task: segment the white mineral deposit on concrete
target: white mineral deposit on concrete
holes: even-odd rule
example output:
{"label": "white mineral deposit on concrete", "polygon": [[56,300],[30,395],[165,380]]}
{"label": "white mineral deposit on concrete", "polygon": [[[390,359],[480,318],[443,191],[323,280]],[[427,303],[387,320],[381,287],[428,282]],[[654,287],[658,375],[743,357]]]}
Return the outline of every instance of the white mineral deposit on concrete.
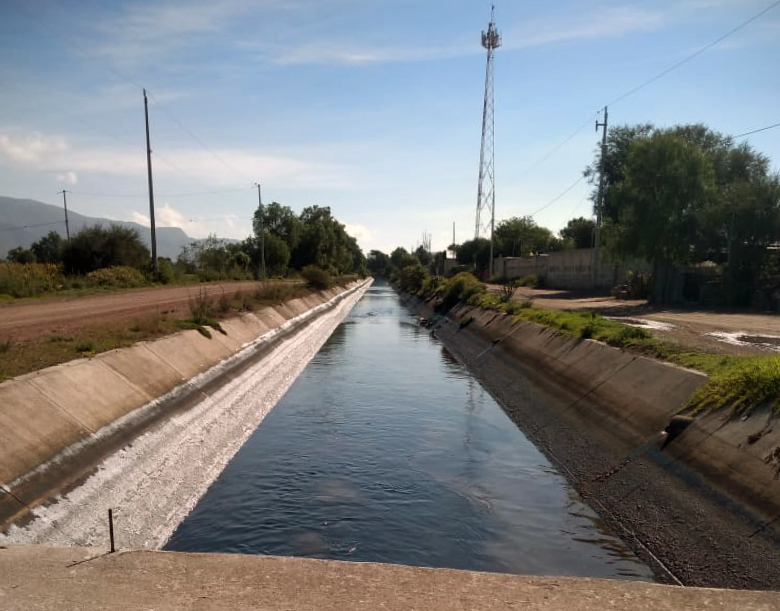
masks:
{"label": "white mineral deposit on concrete", "polygon": [[[756,347],[762,348],[771,351],[780,352],[780,335],[759,334],[741,331],[735,332],[713,332],[706,334],[722,341],[734,345]],[[746,340],[750,337],[750,341]]]}
{"label": "white mineral deposit on concrete", "polygon": [[[33,510],[34,519],[24,527],[12,527],[6,535],[0,535],[0,544],[43,544],[59,546],[108,546],[107,509],[113,508],[117,548],[158,549],[162,547],[234,455],[274,406],[366,290],[366,284],[291,337],[283,340],[262,361],[228,383],[189,411],[172,418],[160,426],[136,438],[131,444],[107,458],[84,483],[45,507],[38,507]],[[201,375],[213,376],[226,366],[221,364]],[[280,331],[273,331],[257,341],[266,341]]]}
{"label": "white mineral deposit on concrete", "polygon": [[677,326],[670,323],[641,318],[610,316],[605,316],[604,318],[631,326],[653,330],[666,331],[677,329]]}

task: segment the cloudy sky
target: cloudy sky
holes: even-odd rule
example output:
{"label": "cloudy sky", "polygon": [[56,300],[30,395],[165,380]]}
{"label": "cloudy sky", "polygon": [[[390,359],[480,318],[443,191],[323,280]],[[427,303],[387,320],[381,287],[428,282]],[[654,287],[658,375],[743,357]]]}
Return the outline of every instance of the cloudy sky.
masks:
{"label": "cloudy sky", "polygon": [[[254,181],[262,183],[264,201],[278,200],[298,211],[310,204],[329,206],[365,249],[416,245],[425,231],[432,235],[435,250],[450,244],[454,221],[459,242],[473,237],[474,230],[485,56],[479,38],[489,19],[490,3],[473,0],[184,0],[146,2],[3,0],[0,10],[0,195],[59,203],[58,190],[68,189],[70,207],[79,213],[145,223],[148,215],[142,87],[149,93],[158,224],[180,226],[192,236],[246,237],[258,201]],[[557,232],[570,217],[590,215],[589,185],[583,180],[550,204],[579,178],[599,141],[593,125],[598,109],[609,103],[611,125],[650,121],[661,126],[700,121],[725,134],[738,134],[780,122],[780,6],[776,6],[721,42],[632,94],[623,96],[772,5],[775,0],[565,1],[504,0],[496,5],[496,20],[504,41],[495,63],[497,219],[536,213],[537,222]],[[780,167],[780,128],[749,136],[748,141]]]}

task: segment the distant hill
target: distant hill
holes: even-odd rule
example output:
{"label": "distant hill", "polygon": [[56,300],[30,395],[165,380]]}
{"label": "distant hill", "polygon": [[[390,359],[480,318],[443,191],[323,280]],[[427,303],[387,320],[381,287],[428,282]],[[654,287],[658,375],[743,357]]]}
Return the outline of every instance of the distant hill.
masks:
{"label": "distant hill", "polygon": [[[10,198],[0,196],[0,260],[5,259],[7,252],[18,246],[27,247],[51,231],[55,231],[65,237],[64,210],[60,207],[32,200]],[[175,260],[182,248],[197,240],[188,236],[182,229],[175,227],[163,227],[157,226],[156,231],[158,255]],[[84,216],[72,211],[69,206],[68,215],[71,236],[86,226],[100,224],[106,227],[113,224],[136,229],[146,245],[150,247],[150,229],[137,223]]]}

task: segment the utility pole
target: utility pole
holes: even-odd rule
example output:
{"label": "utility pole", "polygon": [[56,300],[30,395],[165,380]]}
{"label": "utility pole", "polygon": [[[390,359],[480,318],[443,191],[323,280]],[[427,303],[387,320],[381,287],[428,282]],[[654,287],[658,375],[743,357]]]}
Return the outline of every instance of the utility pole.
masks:
{"label": "utility pole", "polygon": [[151,252],[153,269],[157,271],[158,267],[157,256],[156,233],[154,207],[153,180],[152,173],[151,154],[148,111],[148,102],[145,88],[143,91],[144,99],[145,120],[147,155],[148,183],[149,195],[151,235]]}
{"label": "utility pole", "polygon": [[258,210],[259,216],[260,240],[261,246],[261,261],[262,279],[266,280],[266,271],[264,247],[264,213],[261,195],[261,183],[255,183],[258,190],[258,200],[259,206]]}
{"label": "utility pole", "polygon": [[600,266],[601,231],[603,212],[603,204],[605,184],[605,178],[607,147],[608,119],[608,109],[606,105],[604,108],[604,120],[602,124],[596,120],[595,128],[597,132],[600,126],[603,128],[600,163],[598,192],[596,206],[596,217],[594,259],[593,267],[594,285],[594,289],[598,279],[598,273]]}
{"label": "utility pole", "polygon": [[455,222],[453,222],[453,230],[452,243],[453,247],[456,243],[456,235],[455,226]]}
{"label": "utility pole", "polygon": [[69,225],[67,205],[66,196],[67,191],[63,189],[62,193],[63,197],[64,211],[66,231],[66,237],[69,242],[70,237],[69,230]]}

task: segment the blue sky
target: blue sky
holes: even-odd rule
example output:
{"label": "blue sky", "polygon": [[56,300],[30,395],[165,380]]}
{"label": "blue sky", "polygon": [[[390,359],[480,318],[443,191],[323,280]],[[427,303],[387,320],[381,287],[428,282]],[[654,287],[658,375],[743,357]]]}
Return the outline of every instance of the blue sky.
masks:
{"label": "blue sky", "polygon": [[[490,3],[471,0],[205,0],[150,2],[3,0],[0,11],[0,194],[59,204],[58,190],[69,189],[69,206],[80,213],[143,222],[148,213],[142,87],[149,89],[158,224],[181,226],[191,236],[246,237],[258,200],[252,182],[262,182],[264,201],[280,201],[298,211],[308,205],[329,206],[366,250],[416,246],[426,231],[438,251],[451,242],[453,221],[459,242],[472,238],[474,230],[485,56],[479,40],[490,14]],[[592,158],[599,138],[592,127],[598,109],[707,44],[771,4],[773,0],[576,1],[499,1],[495,19],[504,41],[495,62],[497,220],[534,213],[576,181]],[[724,41],[650,85],[610,106],[610,124],[650,122],[663,126],[700,121],[725,134],[736,134],[780,122],[780,5]],[[589,186],[584,180],[534,218],[556,232],[572,217],[590,215]],[[780,168],[780,128],[749,136],[748,141]],[[567,144],[547,155],[581,126]]]}

